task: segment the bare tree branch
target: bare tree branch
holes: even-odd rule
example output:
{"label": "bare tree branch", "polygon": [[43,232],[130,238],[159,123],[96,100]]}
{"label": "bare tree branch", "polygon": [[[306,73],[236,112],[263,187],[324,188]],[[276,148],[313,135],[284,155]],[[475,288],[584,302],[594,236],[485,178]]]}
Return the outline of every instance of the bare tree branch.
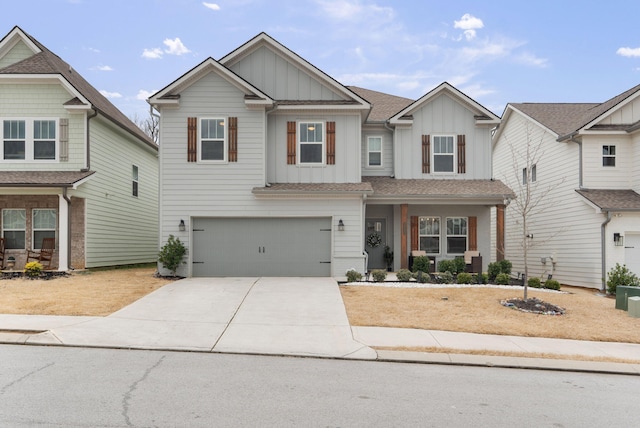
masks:
{"label": "bare tree branch", "polygon": [[140,118],[136,113],[130,118],[144,133],[150,137],[155,144],[159,144],[159,117],[150,113],[146,118]]}

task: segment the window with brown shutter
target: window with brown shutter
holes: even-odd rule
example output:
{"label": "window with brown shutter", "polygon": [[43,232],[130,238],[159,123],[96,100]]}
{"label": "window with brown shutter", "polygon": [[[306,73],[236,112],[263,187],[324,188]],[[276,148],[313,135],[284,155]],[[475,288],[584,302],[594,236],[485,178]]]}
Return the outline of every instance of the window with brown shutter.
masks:
{"label": "window with brown shutter", "polygon": [[431,158],[430,149],[430,135],[422,135],[422,173],[426,174],[430,174],[430,156]]}
{"label": "window with brown shutter", "polygon": [[327,122],[326,127],[327,125],[326,148],[326,161],[327,165],[335,165],[335,122]]}
{"label": "window with brown shutter", "polygon": [[237,117],[229,117],[229,130],[228,137],[229,141],[228,146],[228,162],[237,162],[238,138],[237,134],[238,130],[237,125]]}
{"label": "window with brown shutter", "polygon": [[60,161],[68,161],[69,143],[69,122],[67,118],[61,118],[59,121],[59,131],[60,153]]}
{"label": "window with brown shutter", "polygon": [[296,165],[296,147],[297,143],[296,134],[296,122],[287,122],[287,164],[292,165]]}
{"label": "window with brown shutter", "polygon": [[187,141],[188,149],[187,147],[188,155],[188,162],[197,162],[197,146],[198,142],[197,129],[197,123],[198,119],[195,117],[189,117],[187,126],[188,130]]}
{"label": "window with brown shutter", "polygon": [[465,139],[465,135],[457,135],[457,141],[458,173],[466,173],[466,156]]}

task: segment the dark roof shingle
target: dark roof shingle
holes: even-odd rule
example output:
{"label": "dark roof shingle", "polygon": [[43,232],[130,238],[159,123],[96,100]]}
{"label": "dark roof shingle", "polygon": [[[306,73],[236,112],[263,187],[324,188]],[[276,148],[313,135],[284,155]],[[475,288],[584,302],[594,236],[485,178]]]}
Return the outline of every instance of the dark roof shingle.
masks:
{"label": "dark roof shingle", "polygon": [[372,184],[373,192],[372,197],[404,196],[409,197],[442,198],[484,198],[499,199],[514,198],[515,194],[511,189],[499,180],[473,180],[435,179],[397,179],[389,177],[378,177],[368,176],[361,179]]}
{"label": "dark roof shingle", "polygon": [[414,100],[387,94],[380,92],[353,86],[348,86],[346,87],[362,98],[368,101],[372,106],[368,119],[369,122],[384,122],[414,102]]}
{"label": "dark roof shingle", "polygon": [[70,187],[92,175],[95,171],[0,171],[0,187]]}
{"label": "dark roof shingle", "polygon": [[576,192],[604,211],[640,211],[640,195],[634,191],[629,189],[620,190],[618,189],[577,189]]}

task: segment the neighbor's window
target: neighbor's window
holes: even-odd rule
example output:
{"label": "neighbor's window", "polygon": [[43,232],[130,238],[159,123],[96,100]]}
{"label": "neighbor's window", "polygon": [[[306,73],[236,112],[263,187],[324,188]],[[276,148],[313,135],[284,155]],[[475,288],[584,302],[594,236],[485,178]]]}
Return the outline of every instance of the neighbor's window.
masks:
{"label": "neighbor's window", "polygon": [[56,234],[56,209],[33,209],[33,236],[32,245],[34,250],[41,249],[43,238],[55,238]]}
{"label": "neighbor's window", "polygon": [[137,197],[138,197],[139,181],[138,182],[139,176],[138,165],[132,165],[132,196]]}
{"label": "neighbor's window", "polygon": [[26,156],[26,126],[24,120],[3,120],[3,159],[8,160],[25,160]]}
{"label": "neighbor's window", "polygon": [[522,184],[525,185],[527,184],[528,176],[527,172],[527,168],[523,168],[522,171]]}
{"label": "neighbor's window", "polygon": [[602,165],[605,167],[615,167],[616,147],[615,145],[602,145]]}
{"label": "neighbor's window", "polygon": [[[528,180],[530,179],[531,183],[536,182],[537,178],[537,169],[536,164],[535,164],[531,166],[530,171],[527,170],[527,168],[523,168],[522,171],[522,185],[526,185]],[[530,176],[527,174],[530,173]]]}
{"label": "neighbor's window", "polygon": [[2,209],[2,235],[5,239],[5,249],[26,249],[25,243],[26,231],[26,210],[22,209]]}
{"label": "neighbor's window", "polygon": [[440,253],[440,217],[419,217],[419,248],[429,254],[436,254]]}
{"label": "neighbor's window", "polygon": [[320,164],[324,163],[324,133],[323,128],[324,124],[321,122],[301,122],[299,125],[300,130],[299,135],[299,146],[300,148],[299,163],[304,164]]}
{"label": "neighbor's window", "polygon": [[451,217],[447,219],[447,254],[463,254],[467,249],[467,217]]}
{"label": "neighbor's window", "polygon": [[531,182],[536,182],[537,178],[537,166],[535,163],[531,168]]}
{"label": "neighbor's window", "polygon": [[34,160],[55,160],[56,156],[56,120],[36,120],[33,122]]}
{"label": "neighbor's window", "polygon": [[433,136],[433,172],[454,172],[454,145],[454,136]]}
{"label": "neighbor's window", "polygon": [[200,160],[209,161],[222,161],[226,160],[226,149],[225,118],[213,118],[211,119],[201,119],[201,141]]}
{"label": "neighbor's window", "polygon": [[368,155],[367,162],[368,166],[373,167],[382,166],[382,137],[368,137],[367,142],[368,149],[367,150]]}

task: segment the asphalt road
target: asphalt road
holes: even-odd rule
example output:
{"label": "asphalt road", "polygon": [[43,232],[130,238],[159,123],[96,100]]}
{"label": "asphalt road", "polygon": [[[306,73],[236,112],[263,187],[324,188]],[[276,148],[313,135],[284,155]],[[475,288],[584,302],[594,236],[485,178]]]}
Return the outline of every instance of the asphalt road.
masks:
{"label": "asphalt road", "polygon": [[640,377],[581,373],[319,359],[177,352],[142,351],[0,345],[0,427],[287,427],[449,427],[492,426],[581,427],[590,426],[625,427],[636,426],[639,419],[637,412]]}

